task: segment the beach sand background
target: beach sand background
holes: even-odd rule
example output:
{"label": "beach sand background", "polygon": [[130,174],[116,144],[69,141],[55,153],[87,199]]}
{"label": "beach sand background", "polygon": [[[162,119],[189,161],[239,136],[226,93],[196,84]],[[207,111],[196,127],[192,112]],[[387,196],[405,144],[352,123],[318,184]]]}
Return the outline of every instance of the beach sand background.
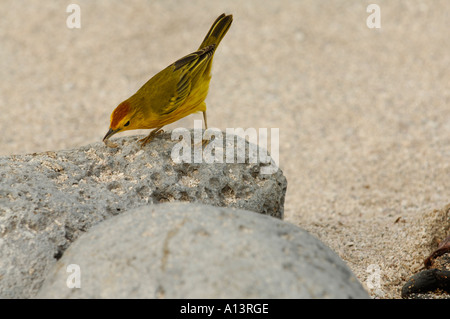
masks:
{"label": "beach sand background", "polygon": [[[270,0],[116,1],[72,1],[2,0],[0,26],[0,156],[74,148],[101,140],[108,128],[110,112],[156,73],[177,59],[197,49],[215,18],[223,12],[234,14],[234,23],[215,54],[210,93],[207,99],[209,126],[221,128],[279,128],[279,163],[288,181],[284,219],[308,230],[332,248],[351,268],[374,298],[399,298],[402,284],[421,267],[423,260],[447,234],[449,227],[448,217],[443,209],[450,201],[450,47],[449,26],[450,2],[442,0],[316,1]],[[377,3],[381,10],[381,29],[371,29],[366,26],[367,5]],[[68,29],[66,7],[73,2],[81,7],[81,29]],[[188,117],[167,128],[193,127],[193,121],[202,119],[201,113]],[[136,131],[124,135],[148,133]]]}

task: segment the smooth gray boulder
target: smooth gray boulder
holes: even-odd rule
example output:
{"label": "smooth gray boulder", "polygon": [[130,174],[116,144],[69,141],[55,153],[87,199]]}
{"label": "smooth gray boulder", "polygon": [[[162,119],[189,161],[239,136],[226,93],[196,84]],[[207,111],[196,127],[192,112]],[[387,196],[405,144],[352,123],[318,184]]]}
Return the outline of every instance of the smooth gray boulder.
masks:
{"label": "smooth gray boulder", "polygon": [[[368,294],[343,261],[330,249],[306,231],[291,224],[272,217],[242,210],[197,204],[177,203],[167,203],[135,209],[110,219],[92,228],[69,247],[46,280],[36,298],[369,298]],[[76,283],[79,288],[73,287]]]}
{"label": "smooth gray boulder", "polygon": [[[119,148],[109,148],[100,142],[76,149],[27,155],[0,157],[0,298],[31,298],[40,287],[47,272],[76,238],[94,225],[110,217],[134,208],[151,204],[176,201],[196,202],[218,206],[236,207],[282,218],[287,181],[279,169],[272,174],[261,174],[261,170],[268,165],[260,162],[252,163],[246,156],[244,163],[188,163],[175,163],[172,154],[172,149],[181,142],[172,140],[169,132],[155,138],[152,142],[141,149],[136,136],[117,139]],[[236,148],[237,143],[224,145],[225,151]],[[249,142],[244,145],[249,149]]]}

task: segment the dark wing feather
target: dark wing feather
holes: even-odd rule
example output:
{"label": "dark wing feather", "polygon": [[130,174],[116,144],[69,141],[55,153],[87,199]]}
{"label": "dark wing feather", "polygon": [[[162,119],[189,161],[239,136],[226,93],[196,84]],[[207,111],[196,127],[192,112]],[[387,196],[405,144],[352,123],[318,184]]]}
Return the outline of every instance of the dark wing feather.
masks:
{"label": "dark wing feather", "polygon": [[175,95],[170,98],[168,105],[164,109],[161,114],[166,115],[172,112],[182,105],[191,91],[192,79],[196,78],[199,72],[205,69],[213,56],[215,45],[211,45],[202,49],[192,53],[178,60],[172,64],[173,68],[173,72],[180,74],[180,80],[178,81]]}

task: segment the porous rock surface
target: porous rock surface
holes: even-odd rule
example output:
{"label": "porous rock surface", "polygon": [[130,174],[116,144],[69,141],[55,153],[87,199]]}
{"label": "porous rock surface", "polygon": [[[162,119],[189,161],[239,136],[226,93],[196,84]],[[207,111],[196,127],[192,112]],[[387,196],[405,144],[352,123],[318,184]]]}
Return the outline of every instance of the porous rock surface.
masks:
{"label": "porous rock surface", "polygon": [[[157,203],[177,201],[196,202],[217,206],[235,207],[282,218],[287,181],[279,169],[272,174],[260,174],[260,169],[268,164],[259,163],[236,163],[175,163],[171,155],[172,149],[179,141],[173,141],[169,132],[159,136],[143,148],[137,143],[138,137],[118,138],[118,148],[109,148],[100,142],[76,149],[25,155],[0,157],[0,296],[6,298],[25,298],[33,296],[39,288],[50,267],[54,265],[73,241],[92,226],[110,217],[134,208]],[[237,146],[237,142],[234,146],[224,145],[224,149]]]}

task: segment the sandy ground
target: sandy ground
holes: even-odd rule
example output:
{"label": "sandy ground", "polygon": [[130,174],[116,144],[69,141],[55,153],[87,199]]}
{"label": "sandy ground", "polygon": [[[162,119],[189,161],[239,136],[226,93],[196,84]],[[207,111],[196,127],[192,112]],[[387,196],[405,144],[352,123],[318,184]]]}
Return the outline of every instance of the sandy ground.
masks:
{"label": "sandy ground", "polygon": [[[222,12],[234,14],[234,24],[216,52],[208,102],[208,125],[220,128],[280,128],[280,165],[289,181],[285,207],[286,220],[305,228],[325,242],[343,258],[375,298],[399,298],[402,283],[421,267],[421,262],[448,230],[448,217],[443,209],[450,201],[450,72],[449,1],[383,0],[375,1],[381,7],[381,29],[369,29],[366,24],[368,1],[345,0],[337,1],[260,1],[163,0],[159,1],[73,1],[81,7],[81,29],[68,29],[66,7],[72,1],[2,0],[0,26],[0,155],[16,154],[73,148],[100,140],[107,131],[110,113],[117,104],[131,95],[154,74],[177,59],[197,48],[215,18]],[[170,127],[193,127],[193,119],[201,119],[201,115],[193,115]]]}

